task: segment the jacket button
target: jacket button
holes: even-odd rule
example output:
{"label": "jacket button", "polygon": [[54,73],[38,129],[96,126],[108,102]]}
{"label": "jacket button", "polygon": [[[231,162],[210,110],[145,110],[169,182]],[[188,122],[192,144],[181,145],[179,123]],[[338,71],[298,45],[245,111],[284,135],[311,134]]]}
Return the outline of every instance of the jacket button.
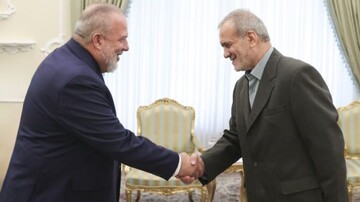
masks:
{"label": "jacket button", "polygon": [[258,165],[257,161],[256,163],[255,161],[253,164],[254,167],[257,167]]}

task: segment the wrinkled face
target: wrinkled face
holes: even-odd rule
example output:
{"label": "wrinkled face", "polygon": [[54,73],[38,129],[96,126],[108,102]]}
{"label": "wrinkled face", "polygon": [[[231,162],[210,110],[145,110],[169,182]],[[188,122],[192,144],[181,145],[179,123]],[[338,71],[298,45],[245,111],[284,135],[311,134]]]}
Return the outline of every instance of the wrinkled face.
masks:
{"label": "wrinkled face", "polygon": [[126,21],[124,16],[120,16],[119,14],[114,14],[114,16],[110,19],[108,19],[113,21],[111,28],[107,36],[102,36],[105,40],[102,47],[101,54],[104,66],[103,68],[102,66],[102,72],[111,72],[115,71],[117,67],[117,63],[120,59],[120,55],[125,51],[129,51],[129,48],[127,40],[128,33],[127,32],[127,26]]}
{"label": "wrinkled face", "polygon": [[102,58],[105,64],[106,69],[105,72],[112,72],[116,70],[117,68],[117,62],[118,62],[120,58],[119,56],[123,53],[114,49],[110,43],[105,43],[105,46],[102,52],[101,51]]}
{"label": "wrinkled face", "polygon": [[245,71],[253,68],[251,62],[250,52],[251,50],[249,41],[247,36],[242,37],[237,35],[233,22],[229,21],[223,24],[220,28],[219,34],[220,42],[220,43],[223,48],[224,52],[224,56],[225,58],[229,58],[231,60],[235,70],[238,71]]}

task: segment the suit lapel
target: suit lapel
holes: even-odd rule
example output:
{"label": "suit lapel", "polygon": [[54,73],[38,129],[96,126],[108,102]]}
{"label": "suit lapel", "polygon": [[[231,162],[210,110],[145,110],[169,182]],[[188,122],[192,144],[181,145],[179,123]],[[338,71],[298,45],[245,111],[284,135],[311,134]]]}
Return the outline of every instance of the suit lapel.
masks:
{"label": "suit lapel", "polygon": [[242,91],[245,92],[241,95],[246,95],[241,97],[241,104],[242,104],[241,108],[244,109],[243,111],[245,123],[248,129],[249,120],[249,116],[251,108],[250,109],[249,94],[249,83],[245,76],[244,76],[242,88],[243,88]]}
{"label": "suit lapel", "polygon": [[281,55],[274,47],[274,50],[269,59],[265,67],[255,98],[254,103],[247,121],[247,131],[249,130],[259,115],[263,110],[266,104],[270,98],[272,92],[274,88],[273,80],[276,76],[277,67],[281,56]]}
{"label": "suit lapel", "polygon": [[239,120],[244,120],[242,121],[244,122],[240,121],[238,124],[237,122],[238,126],[241,125],[245,128],[247,124],[250,111],[248,95],[248,86],[247,81],[245,77],[245,75],[243,75],[242,78],[240,78],[236,85],[235,89],[236,89],[234,93],[235,93],[236,107],[237,105],[235,114],[238,116],[239,116]]}

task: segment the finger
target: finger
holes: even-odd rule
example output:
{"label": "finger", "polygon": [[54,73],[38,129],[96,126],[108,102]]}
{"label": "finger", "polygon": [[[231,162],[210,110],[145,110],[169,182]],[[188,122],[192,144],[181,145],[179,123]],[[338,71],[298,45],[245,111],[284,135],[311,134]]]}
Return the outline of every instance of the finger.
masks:
{"label": "finger", "polygon": [[197,162],[198,167],[197,165],[196,175],[197,177],[201,177],[203,175],[204,169],[204,162],[203,162],[201,157],[199,155]]}
{"label": "finger", "polygon": [[199,156],[197,155],[199,154],[193,153],[190,158],[191,165],[193,165],[193,166],[197,164],[198,158]]}
{"label": "finger", "polygon": [[180,178],[183,183],[186,184],[190,184],[196,179],[194,177],[186,176]]}

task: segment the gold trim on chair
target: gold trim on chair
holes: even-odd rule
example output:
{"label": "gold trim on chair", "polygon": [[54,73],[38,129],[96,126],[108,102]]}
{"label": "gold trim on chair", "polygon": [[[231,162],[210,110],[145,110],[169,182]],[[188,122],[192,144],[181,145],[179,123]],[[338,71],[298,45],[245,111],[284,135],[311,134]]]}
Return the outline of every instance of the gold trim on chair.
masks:
{"label": "gold trim on chair", "polygon": [[346,159],[347,175],[347,180],[349,196],[349,200],[352,201],[352,193],[355,188],[360,188],[360,100],[357,100],[348,105],[344,107],[338,108],[339,118],[338,123],[343,133],[345,142],[345,149],[344,154]]}
{"label": "gold trim on chair", "polygon": [[[200,152],[204,151],[194,133],[195,111],[192,107],[182,105],[172,99],[166,98],[162,98],[147,106],[140,106],[137,111],[137,131],[138,135],[144,136],[156,143],[174,151],[179,153],[184,152],[191,154],[195,152]],[[184,184],[179,180],[173,177],[167,181],[159,177],[134,168],[126,166],[125,171],[125,183],[126,201],[131,202],[131,192],[137,190],[137,195],[136,202],[140,199],[141,192],[149,192],[161,194],[166,196],[182,192],[188,193],[190,201],[193,201],[192,194],[195,190],[199,190],[201,195],[201,201],[212,201],[216,186],[216,180],[210,182],[207,186],[203,186],[198,180],[189,185]]]}

